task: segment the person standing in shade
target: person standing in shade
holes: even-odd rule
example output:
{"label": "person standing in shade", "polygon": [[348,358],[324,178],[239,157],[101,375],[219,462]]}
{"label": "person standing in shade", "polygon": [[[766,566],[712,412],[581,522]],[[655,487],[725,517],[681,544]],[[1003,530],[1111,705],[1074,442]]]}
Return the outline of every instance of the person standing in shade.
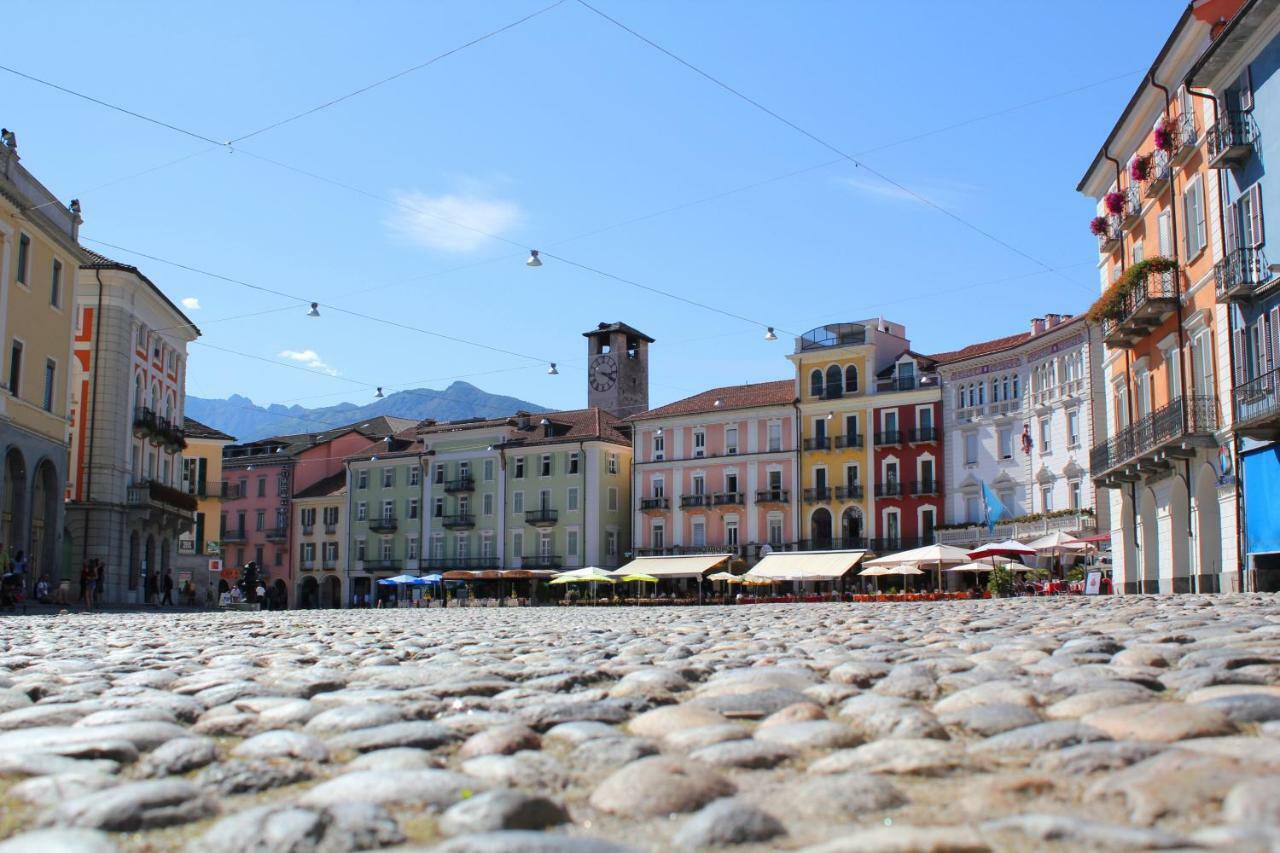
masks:
{"label": "person standing in shade", "polygon": [[95,571],[95,561],[91,559],[85,561],[82,567],[80,576],[81,598],[82,605],[85,610],[92,610],[96,576]]}
{"label": "person standing in shade", "polygon": [[170,571],[166,571],[161,582],[161,586],[163,593],[161,604],[166,605],[173,606],[172,591],[174,587],[174,580]]}
{"label": "person standing in shade", "polygon": [[148,572],[144,581],[144,603],[149,606],[156,606],[158,602],[158,586],[156,574]]}

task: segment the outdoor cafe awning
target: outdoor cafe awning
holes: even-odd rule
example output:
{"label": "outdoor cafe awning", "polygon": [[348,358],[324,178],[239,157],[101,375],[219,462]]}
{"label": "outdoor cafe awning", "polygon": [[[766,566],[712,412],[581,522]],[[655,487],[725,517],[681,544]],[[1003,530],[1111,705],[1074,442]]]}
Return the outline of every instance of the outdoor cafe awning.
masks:
{"label": "outdoor cafe awning", "polygon": [[711,569],[719,566],[732,558],[731,554],[702,554],[696,555],[638,557],[611,574],[619,576],[637,574],[644,574],[661,579],[699,577]]}
{"label": "outdoor cafe awning", "polygon": [[807,580],[833,580],[842,577],[856,566],[866,554],[865,550],[844,550],[840,551],[805,552],[772,552],[746,573],[747,577],[759,579],[800,581]]}

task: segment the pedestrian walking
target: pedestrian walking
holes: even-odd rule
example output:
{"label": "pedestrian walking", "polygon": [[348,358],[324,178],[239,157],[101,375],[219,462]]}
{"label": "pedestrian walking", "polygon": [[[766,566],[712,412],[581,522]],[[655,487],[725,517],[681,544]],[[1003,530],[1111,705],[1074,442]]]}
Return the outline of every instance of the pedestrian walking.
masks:
{"label": "pedestrian walking", "polygon": [[161,605],[173,606],[172,592],[174,587],[174,582],[171,571],[166,571],[161,582],[163,594]]}
{"label": "pedestrian walking", "polygon": [[95,562],[92,558],[84,561],[80,575],[81,603],[85,610],[92,610],[96,579],[95,572]]}

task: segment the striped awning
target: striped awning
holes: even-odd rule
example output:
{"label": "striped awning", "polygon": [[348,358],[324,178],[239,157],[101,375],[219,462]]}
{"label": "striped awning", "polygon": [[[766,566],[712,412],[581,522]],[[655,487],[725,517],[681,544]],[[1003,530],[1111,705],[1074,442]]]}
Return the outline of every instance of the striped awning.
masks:
{"label": "striped awning", "polygon": [[645,574],[657,578],[681,578],[700,577],[712,569],[721,566],[732,558],[732,554],[700,554],[696,555],[638,557],[611,574],[619,576],[637,574]]}

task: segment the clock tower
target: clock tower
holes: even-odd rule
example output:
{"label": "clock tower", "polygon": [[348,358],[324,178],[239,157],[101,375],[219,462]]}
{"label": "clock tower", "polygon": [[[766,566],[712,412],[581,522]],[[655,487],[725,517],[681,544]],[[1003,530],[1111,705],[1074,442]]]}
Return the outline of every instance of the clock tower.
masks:
{"label": "clock tower", "polygon": [[625,418],[648,410],[648,346],[654,339],[622,322],[602,323],[584,334],[588,341],[588,407],[597,407]]}

